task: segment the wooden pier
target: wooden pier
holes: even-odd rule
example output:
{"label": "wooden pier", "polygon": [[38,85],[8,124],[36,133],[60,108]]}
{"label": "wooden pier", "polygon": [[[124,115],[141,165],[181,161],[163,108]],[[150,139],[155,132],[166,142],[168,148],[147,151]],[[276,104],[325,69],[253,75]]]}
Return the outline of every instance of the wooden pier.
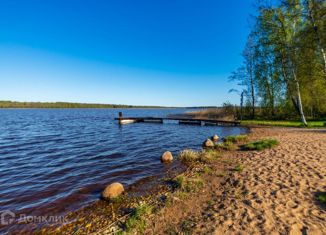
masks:
{"label": "wooden pier", "polygon": [[165,117],[123,117],[121,112],[119,112],[119,117],[114,120],[118,120],[119,124],[124,125],[122,124],[138,123],[142,122],[147,123],[145,122],[152,123],[159,123],[163,124],[165,120],[168,121],[176,121],[180,124],[195,125],[226,126],[235,126],[240,125],[240,121],[229,121],[210,119],[193,119],[189,118]]}

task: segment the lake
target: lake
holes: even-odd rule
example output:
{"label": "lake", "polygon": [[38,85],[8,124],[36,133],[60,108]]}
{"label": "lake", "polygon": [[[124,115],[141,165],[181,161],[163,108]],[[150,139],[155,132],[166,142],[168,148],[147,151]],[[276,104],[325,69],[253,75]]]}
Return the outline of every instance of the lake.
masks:
{"label": "lake", "polygon": [[175,155],[184,148],[200,149],[203,141],[214,134],[218,134],[220,137],[248,132],[246,128],[237,127],[179,125],[172,121],[164,124],[146,123],[138,123],[120,126],[114,119],[121,110],[125,116],[155,116],[159,117],[187,112],[187,109],[2,109],[0,115],[0,211],[10,210],[18,214],[22,213],[30,215],[61,214],[78,209],[93,202],[99,198],[100,193],[106,185],[115,181],[119,181],[127,187],[149,176],[164,177],[165,173],[175,165],[175,163],[168,165],[160,163],[160,157],[164,151],[169,150]]}

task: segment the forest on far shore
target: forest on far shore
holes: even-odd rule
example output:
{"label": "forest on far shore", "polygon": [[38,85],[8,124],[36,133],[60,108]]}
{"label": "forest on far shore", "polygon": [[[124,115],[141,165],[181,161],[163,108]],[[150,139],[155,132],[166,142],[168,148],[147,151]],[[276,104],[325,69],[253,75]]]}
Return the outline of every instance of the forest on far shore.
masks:
{"label": "forest on far shore", "polygon": [[0,101],[0,108],[163,108],[159,106],[140,106],[126,105],[106,104],[79,103],[61,102],[26,102],[6,101]]}

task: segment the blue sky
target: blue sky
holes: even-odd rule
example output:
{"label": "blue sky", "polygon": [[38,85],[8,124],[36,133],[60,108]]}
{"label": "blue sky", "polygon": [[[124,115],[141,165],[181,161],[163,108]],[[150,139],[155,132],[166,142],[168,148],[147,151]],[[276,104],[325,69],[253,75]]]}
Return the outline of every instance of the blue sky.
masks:
{"label": "blue sky", "polygon": [[228,100],[237,104],[239,99],[236,94],[229,94],[228,90],[236,86],[227,80],[231,72],[241,64],[241,53],[249,31],[249,14],[253,12],[253,2],[249,0],[192,0],[123,0],[119,1],[99,0],[73,0],[25,1],[12,0],[0,2],[0,100],[33,101],[56,101],[142,105],[189,106],[219,105]]}

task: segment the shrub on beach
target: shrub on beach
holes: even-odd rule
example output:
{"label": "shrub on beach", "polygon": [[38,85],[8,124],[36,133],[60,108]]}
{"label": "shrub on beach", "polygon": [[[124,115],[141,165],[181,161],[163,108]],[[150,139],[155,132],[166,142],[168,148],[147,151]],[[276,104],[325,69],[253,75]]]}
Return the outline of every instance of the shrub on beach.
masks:
{"label": "shrub on beach", "polygon": [[263,140],[257,141],[246,144],[241,147],[245,150],[256,150],[260,151],[269,148],[271,148],[279,144],[279,142],[277,140],[273,139],[265,139]]}

